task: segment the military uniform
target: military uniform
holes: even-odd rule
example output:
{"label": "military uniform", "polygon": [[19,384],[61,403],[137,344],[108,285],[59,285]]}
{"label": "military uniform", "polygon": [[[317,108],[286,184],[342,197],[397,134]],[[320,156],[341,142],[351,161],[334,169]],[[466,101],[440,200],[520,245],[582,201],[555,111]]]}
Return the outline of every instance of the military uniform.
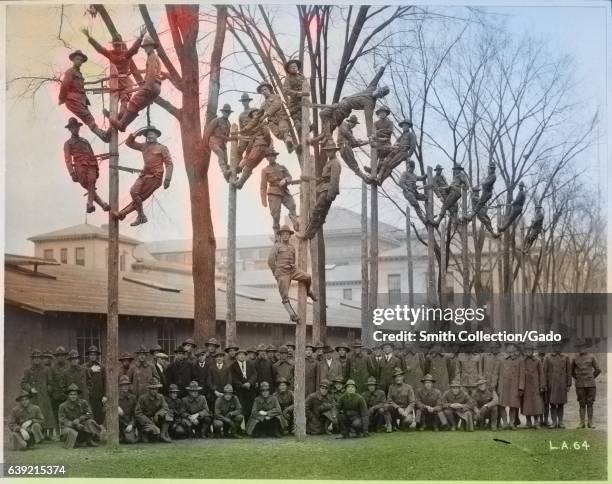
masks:
{"label": "military uniform", "polygon": [[497,423],[498,417],[498,394],[487,384],[486,388],[482,390],[478,387],[475,388],[472,393],[472,400],[474,401],[475,423],[481,428],[483,429],[488,419],[490,427],[495,431],[498,427]]}
{"label": "military uniform", "polygon": [[[368,408],[365,399],[357,393],[345,393],[337,400],[337,408],[339,425],[341,433],[343,437],[348,437],[350,433],[354,433],[358,435],[368,435]],[[348,380],[347,385],[352,383],[355,387],[353,380]]]}
{"label": "military uniform", "polygon": [[[61,438],[65,440],[64,448],[70,449],[75,447],[76,443],[83,440],[90,446],[94,445],[93,440],[99,438],[100,428],[93,418],[92,412],[88,402],[79,397],[76,401],[67,400],[60,405],[59,410],[59,416],[60,434]],[[71,391],[79,390],[73,383],[67,390]]]}
{"label": "military uniform", "polygon": [[50,373],[50,383],[49,392],[53,409],[53,413],[56,418],[56,422],[58,422],[57,418],[60,404],[66,399],[66,390],[68,386],[66,375],[69,365],[67,361],[60,361],[58,360],[52,365]]}
{"label": "military uniform", "polygon": [[21,383],[21,388],[30,395],[33,404],[39,407],[43,415],[43,421],[41,424],[43,429],[50,431],[56,427],[56,415],[53,410],[50,393],[51,389],[51,369],[42,364],[33,364],[30,368],[25,370]]}
{"label": "military uniform", "polygon": [[575,383],[577,399],[579,403],[580,419],[580,427],[584,428],[585,409],[588,415],[588,427],[593,428],[593,406],[596,396],[596,384],[595,380],[601,371],[597,361],[593,354],[581,350],[573,359],[571,365],[571,370]]}
{"label": "military uniform", "polygon": [[463,389],[462,387],[457,395],[453,394],[452,387],[461,385],[457,381],[450,385],[451,389],[447,390],[442,396],[441,402],[444,413],[451,428],[451,430],[455,430],[459,421],[463,420],[466,425],[466,430],[471,431],[473,430],[473,415],[472,410],[474,403],[468,393]]}
{"label": "military uniform", "polygon": [[[442,409],[442,395],[441,391],[433,387],[428,389],[423,386],[416,391],[416,409],[415,416],[417,427],[423,430],[431,425],[436,431],[440,425],[445,426],[448,424],[445,414]],[[430,381],[433,383],[435,381],[431,375],[425,375],[421,382]]]}
{"label": "military uniform", "polygon": [[[353,134],[353,128],[348,121],[344,121],[338,128],[337,139],[337,143],[340,155],[346,164],[355,174],[361,178],[365,177],[359,166],[354,153],[354,148],[365,145],[367,142],[362,142],[356,139]],[[358,122],[356,116],[354,119],[356,125]]]}
{"label": "military uniform", "polygon": [[289,119],[284,109],[281,97],[277,94],[271,93],[265,98],[260,108],[263,112],[263,116],[268,120],[268,125],[270,130],[275,137],[286,144],[290,153],[293,148],[293,144],[290,129]]}
{"label": "military uniform", "polygon": [[316,391],[318,378],[318,362],[314,356],[305,358],[305,395],[307,396]]}
{"label": "military uniform", "polygon": [[[294,229],[298,230],[299,224],[299,219],[296,210],[296,205],[293,197],[287,188],[289,183],[292,179],[291,175],[286,167],[275,162],[270,164],[262,169],[260,191],[262,203],[267,199],[267,203],[273,220],[273,232],[277,233],[280,227],[281,206],[285,206],[289,212],[289,216],[292,222]],[[283,186],[281,182],[285,183]]]}
{"label": "military uniform", "polygon": [[90,402],[89,394],[89,390],[87,382],[87,370],[79,365],[69,365],[67,370],[65,374],[66,384],[68,385],[75,384],[79,389],[81,393],[81,397],[87,401]]}
{"label": "military uniform", "polygon": [[[138,442],[138,436],[135,418],[135,409],[137,402],[137,397],[129,390],[125,392],[120,391],[118,398],[119,410],[119,427],[121,440],[126,443],[134,443]],[[122,381],[129,384],[129,378],[125,377]]]}
{"label": "military uniform", "polygon": [[[333,358],[329,359],[324,357],[322,361],[318,362],[317,373],[317,388],[323,380],[327,380],[332,381],[338,378],[343,378],[343,372],[342,367],[337,358]],[[327,353],[328,355],[331,353]]]}
{"label": "military uniform", "polygon": [[413,389],[411,386],[405,383],[398,384],[392,383],[389,387],[387,397],[387,410],[391,416],[393,426],[408,428],[412,423],[414,418],[413,413],[415,402],[415,397]]}
{"label": "military uniform", "polygon": [[205,127],[204,138],[208,142],[208,147],[217,157],[220,168],[227,181],[229,176],[230,168],[228,161],[227,148],[227,142],[230,136],[231,125],[229,120],[223,116],[219,116],[210,121]]}
{"label": "military uniform", "polygon": [[503,224],[497,229],[499,233],[503,232],[511,226],[517,218],[521,215],[526,199],[526,193],[524,189],[524,185],[522,181],[519,185],[519,191],[512,201],[510,205],[509,210]]}
{"label": "military uniform", "polygon": [[137,91],[132,94],[127,105],[127,111],[136,114],[154,102],[161,92],[162,76],[161,62],[156,52],[154,51],[147,55],[147,58],[145,66],[144,83],[139,87]]}
{"label": "military uniform", "polygon": [[296,248],[290,243],[285,243],[281,241],[274,244],[268,258],[268,265],[277,281],[279,292],[283,303],[289,303],[289,292],[291,281],[295,281],[304,284],[307,292],[310,292],[311,276],[305,272],[298,269],[296,265]]}
{"label": "military uniform", "polygon": [[[404,130],[396,140],[395,144],[389,149],[388,154],[381,162],[378,168],[377,177],[378,184],[382,184],[391,174],[396,167],[403,161],[409,160],[416,148],[417,141],[416,136],[411,130]],[[399,124],[401,125],[407,121],[405,120]]]}
{"label": "military uniform", "polygon": [[103,424],[105,417],[105,411],[103,405],[102,400],[106,392],[106,376],[104,366],[98,361],[90,361],[84,364],[86,371],[86,380],[89,396],[89,400],[94,416],[94,418],[98,424]]}
{"label": "military uniform", "polygon": [[173,384],[177,385],[179,391],[179,395],[182,397],[186,395],[186,388],[193,379],[193,365],[185,358],[183,359],[177,359],[166,368],[166,378],[168,385]]}
{"label": "military uniform", "polygon": [[350,353],[350,371],[348,377],[356,382],[357,392],[362,393],[367,390],[367,381],[369,376],[368,365],[368,357],[363,351],[358,354],[355,352]]}
{"label": "military uniform", "polygon": [[334,400],[331,394],[323,395],[318,391],[307,396],[305,403],[306,415],[306,430],[308,434],[315,435],[324,433],[329,429],[330,425],[335,426],[338,424],[338,418]]}
{"label": "military uniform", "polygon": [[224,396],[219,397],[215,400],[213,426],[216,435],[220,436],[222,432],[225,436],[238,433],[244,419],[242,407],[238,398],[232,394],[230,399],[225,399],[225,394],[234,392],[231,385],[227,385],[224,389]]}
{"label": "military uniform", "polygon": [[380,373],[377,379],[381,388],[382,389],[387,392],[390,386],[394,381],[394,374],[396,367],[401,369],[402,365],[401,360],[396,356],[391,353],[387,355],[383,355],[379,363],[380,365]]}
{"label": "military uniform", "polygon": [[431,375],[435,380],[439,389],[443,392],[449,388],[449,384],[451,380],[449,366],[449,359],[445,354],[439,353],[429,353],[425,359],[425,372]]}
{"label": "military uniform", "polygon": [[[376,431],[382,426],[385,425],[389,430],[391,427],[391,418],[386,405],[387,400],[384,391],[376,387],[373,391],[367,390],[361,394],[365,401],[368,409],[368,417],[369,427]],[[370,377],[370,384],[376,385],[376,381],[374,377]]]}
{"label": "military uniform", "polygon": [[283,416],[287,423],[289,429],[293,428],[294,404],[294,395],[291,390],[287,390],[283,392],[278,391],[273,394],[277,399],[281,408]]}
{"label": "military uniform", "polygon": [[[522,394],[522,403],[521,407],[523,415],[528,416],[528,425],[530,425],[530,417],[543,415],[544,410],[543,405],[542,394],[545,389],[545,382],[543,368],[543,364],[537,356],[529,354],[522,359],[520,367],[521,368],[519,389]],[[537,420],[535,425],[538,426]]]}
{"label": "military uniform", "polygon": [[415,389],[417,388],[419,382],[425,373],[424,372],[424,356],[420,353],[416,353],[412,351],[408,351],[401,359],[405,373],[404,377],[404,381],[410,385]]}
{"label": "military uniform", "polygon": [[301,136],[302,116],[302,99],[301,95],[303,88],[304,82],[306,78],[299,72],[294,74],[288,72],[283,82],[283,90],[287,103],[287,108],[299,137]]}
{"label": "military uniform", "polygon": [[183,438],[187,436],[187,433],[190,426],[185,416],[185,403],[179,396],[178,388],[175,384],[169,385],[169,395],[165,396],[165,399],[169,409],[167,414],[168,426],[168,434],[174,439]]}
{"label": "military uniform", "polygon": [[[248,435],[262,434],[272,436],[279,437],[287,424],[282,412],[280,405],[277,399],[274,395],[263,396],[259,395],[254,402],[251,414],[246,427],[246,431]],[[265,412],[264,416],[259,412]]]}
{"label": "military uniform", "polygon": [[[135,418],[141,432],[143,442],[148,442],[151,436],[157,437],[166,442],[171,441],[168,435],[169,421],[169,408],[163,395],[147,391],[139,396],[135,410]],[[161,388],[161,385],[157,379],[153,377],[149,381],[148,387]]]}
{"label": "military uniform", "polygon": [[438,216],[438,222],[442,220],[447,210],[449,210],[456,205],[461,196],[463,189],[470,189],[470,183],[469,179],[461,166],[457,165],[453,169],[453,178],[440,212]]}
{"label": "military uniform", "polygon": [[274,383],[273,370],[273,363],[268,358],[258,357],[255,362],[255,365],[257,377],[257,382],[258,386],[263,382]]}
{"label": "military uniform", "polygon": [[475,388],[477,381],[481,378],[482,356],[478,353],[461,353],[457,360],[457,375],[459,378],[461,385],[470,393]]}
{"label": "military uniform", "polygon": [[[8,425],[10,432],[10,442],[13,450],[21,450],[32,447],[41,442],[43,438],[42,429],[44,418],[40,408],[36,405],[30,403],[25,408],[20,402],[12,409]],[[29,394],[25,393],[17,397],[18,403],[24,397],[29,398]]]}
{"label": "military uniform", "polygon": [[[206,399],[203,395],[194,396],[188,395],[182,399],[184,407],[184,411],[183,416],[190,425],[191,431],[197,435],[204,437],[209,435],[212,418]],[[191,385],[187,388],[198,388],[197,383],[195,387]]]}
{"label": "military uniform", "polygon": [[[391,139],[394,129],[394,124],[388,117],[376,120],[373,124],[376,143],[376,147],[378,159],[382,160],[388,155],[391,150]],[[381,108],[378,110],[387,108]]]}
{"label": "military uniform", "polygon": [[564,428],[563,421],[563,414],[564,406],[567,402],[569,388],[571,387],[572,383],[571,363],[569,357],[558,352],[545,356],[544,363],[544,372],[546,385],[548,393],[552,423],[550,427],[557,428]]}
{"label": "military uniform", "polygon": [[148,361],[143,362],[137,361],[131,368],[129,375],[132,384],[132,388],[137,398],[146,392],[148,383],[154,375],[153,367]]}
{"label": "military uniform", "polygon": [[293,388],[294,380],[294,374],[295,368],[293,364],[286,360],[280,360],[273,365],[274,383],[276,385],[278,385],[278,381],[282,378],[286,380],[289,388]]}
{"label": "military uniform", "polygon": [[[249,124],[251,120],[250,115],[251,111],[253,111],[253,108],[247,107],[239,114],[238,119],[238,123],[241,134],[244,134],[246,128]],[[245,152],[249,143],[249,141],[245,139],[239,139],[237,147],[237,154],[238,160],[241,160],[243,155]],[[253,99],[248,96],[248,94],[244,93],[240,100],[242,101],[244,99],[250,101]]]}

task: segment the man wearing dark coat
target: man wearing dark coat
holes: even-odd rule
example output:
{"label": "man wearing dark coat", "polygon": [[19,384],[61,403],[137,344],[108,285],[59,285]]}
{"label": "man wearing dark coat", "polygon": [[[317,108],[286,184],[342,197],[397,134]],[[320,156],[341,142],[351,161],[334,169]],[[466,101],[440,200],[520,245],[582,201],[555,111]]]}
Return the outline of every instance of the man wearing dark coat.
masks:
{"label": "man wearing dark coat", "polygon": [[[510,344],[507,349],[507,355],[501,360],[498,372],[497,392],[499,397],[499,403],[501,414],[502,425],[512,430],[516,430],[515,421],[521,404],[520,385],[520,370],[521,362],[518,351],[514,345]],[[509,416],[506,409],[509,408]]]}
{"label": "man wearing dark coat", "polygon": [[207,359],[207,353],[205,349],[200,349],[196,351],[196,361],[192,365],[192,376],[193,380],[197,381],[199,385],[204,388],[204,395],[209,395],[210,391],[207,386],[208,384],[208,372],[211,365],[214,364],[214,361],[208,362]]}
{"label": "man wearing dark coat", "polygon": [[425,358],[425,367],[424,371],[429,374],[436,380],[438,388],[439,388],[443,394],[449,387],[449,383],[451,382],[449,367],[449,359],[447,355],[441,352],[442,348],[438,345],[433,345]]}
{"label": "man wearing dark coat", "polygon": [[53,410],[53,414],[56,422],[56,428],[59,432],[58,420],[57,417],[60,404],[66,399],[66,392],[68,385],[66,376],[69,366],[67,359],[68,352],[66,350],[62,345],[56,348],[54,353],[55,361],[51,367],[49,381],[49,393]]}
{"label": "man wearing dark coat", "polygon": [[136,351],[136,362],[131,367],[129,374],[130,380],[132,383],[132,388],[137,398],[146,393],[147,393],[147,389],[151,379],[154,375],[153,365],[146,360],[149,352],[142,344]]}
{"label": "man wearing dark coat", "polygon": [[399,358],[393,354],[393,347],[391,343],[385,343],[383,346],[383,356],[380,362],[380,372],[379,385],[386,393],[391,385],[395,382],[395,369],[403,367]]}
{"label": "man wearing dark coat", "polygon": [[522,399],[522,412],[526,417],[528,428],[539,429],[539,418],[544,412],[542,396],[545,390],[545,381],[542,361],[538,358],[537,349],[533,346],[527,346],[527,353],[521,362],[520,369],[520,378],[519,389]]}
{"label": "man wearing dark coat", "polygon": [[223,390],[226,385],[231,383],[231,377],[229,367],[225,362],[225,353],[219,349],[218,349],[215,355],[215,362],[209,367],[208,378],[208,386],[209,391],[208,402],[212,401],[214,406],[215,399],[223,395]]}
{"label": "man wearing dark coat", "polygon": [[416,400],[416,406],[415,419],[418,430],[425,430],[428,426],[433,427],[434,430],[438,430],[440,425],[445,428],[448,423],[445,415],[442,409],[442,393],[437,389],[433,387],[435,380],[431,375],[427,374],[420,381],[424,384],[416,392],[415,396]]}
{"label": "man wearing dark coat", "polygon": [[564,405],[567,403],[568,393],[572,383],[571,362],[569,357],[560,353],[558,346],[553,352],[545,357],[544,362],[544,371],[546,386],[548,392],[549,398],[551,421],[549,427],[562,429],[566,427],[563,423]]}
{"label": "man wearing dark coat", "polygon": [[257,383],[258,387],[264,381],[270,383],[274,381],[273,374],[273,363],[268,357],[267,349],[265,344],[261,344],[257,346],[257,358],[255,361],[255,366],[257,377]]}
{"label": "man wearing dark coat", "polygon": [[342,343],[334,348],[338,355],[337,359],[340,364],[341,370],[341,376],[343,383],[349,378],[350,372],[350,359],[348,358],[348,354],[350,351],[350,349],[346,343]]}
{"label": "man wearing dark coat", "polygon": [[450,385],[450,389],[445,392],[442,397],[442,407],[449,424],[452,431],[457,430],[459,422],[464,421],[466,431],[473,431],[473,415],[472,410],[474,406],[474,402],[466,391],[462,388],[458,379],[454,379]]}
{"label": "man wearing dark coat", "polygon": [[25,370],[21,383],[21,389],[29,394],[32,404],[38,406],[42,413],[44,418],[41,423],[43,435],[47,440],[52,437],[53,430],[56,426],[56,417],[52,406],[50,394],[51,379],[51,370],[42,363],[42,353],[36,349],[31,352],[31,359],[32,363],[31,367]]}
{"label": "man wearing dark coat", "polygon": [[588,428],[594,428],[593,419],[593,406],[596,396],[596,384],[595,380],[601,371],[595,356],[587,351],[587,343],[585,339],[580,339],[575,343],[579,353],[573,358],[571,366],[572,375],[574,379],[577,397],[579,404],[580,419],[579,428],[585,428],[585,413],[587,413],[588,420],[587,424]]}
{"label": "man wearing dark coat", "polygon": [[318,391],[309,395],[306,399],[305,403],[306,415],[306,430],[309,435],[317,435],[325,433],[330,433],[330,426],[337,426],[338,422],[336,406],[333,398],[329,393],[330,382],[325,379],[320,381]]}
{"label": "man wearing dark coat", "polygon": [[413,388],[403,381],[404,372],[400,367],[396,367],[392,374],[394,382],[389,385],[387,395],[387,409],[391,416],[392,425],[399,429],[409,429],[413,421],[414,417],[413,413],[415,404],[415,396]]}
{"label": "man wearing dark coat", "polygon": [[502,233],[510,227],[522,213],[524,205],[526,200],[525,183],[521,181],[519,184],[519,191],[517,195],[513,199],[511,203],[510,208],[508,212],[502,225],[498,229],[498,234]]}
{"label": "man wearing dark coat", "polygon": [[498,430],[497,419],[498,421],[498,397],[496,391],[490,386],[485,378],[482,378],[477,381],[477,385],[472,394],[472,399],[474,402],[474,419],[479,428],[483,429],[487,422],[487,420],[491,430]]}
{"label": "man wearing dark coat", "polygon": [[189,426],[189,432],[191,436],[206,438],[209,435],[212,422],[212,417],[205,397],[199,393],[203,388],[195,381],[191,381],[185,389],[187,392],[187,396],[183,397],[182,401],[184,406],[183,411],[183,418]]}
{"label": "man wearing dark coat", "polygon": [[191,426],[185,415],[185,404],[179,396],[180,391],[176,384],[170,384],[168,388],[168,394],[165,398],[168,408],[168,412],[166,420],[168,421],[168,432],[172,439],[186,438]]}
{"label": "man wearing dark coat", "polygon": [[287,423],[287,428],[290,433],[293,429],[294,415],[294,395],[288,386],[288,382],[283,378],[279,378],[277,385],[277,390],[274,394],[278,401],[282,411],[283,416]]}
{"label": "man wearing dark coat", "polygon": [[391,417],[387,409],[386,402],[386,397],[385,392],[378,388],[377,382],[375,377],[370,376],[367,380],[367,390],[361,394],[365,401],[368,409],[368,416],[369,428],[376,432],[384,425],[386,428],[387,433],[392,432]]}
{"label": "man wearing dark coat", "polygon": [[349,379],[345,385],[345,393],[338,399],[337,403],[338,419],[342,439],[352,436],[368,437],[368,408],[364,398],[356,392],[356,385],[354,381]]}
{"label": "man wearing dark coat", "polygon": [[314,345],[305,345],[305,397],[316,391],[317,385],[317,379],[318,363],[314,355]]}
{"label": "man wearing dark coat", "polygon": [[255,365],[250,361],[246,361],[246,351],[243,349],[239,349],[236,355],[236,361],[230,367],[231,384],[241,404],[243,410],[246,415],[250,415],[253,403],[257,393],[256,387],[257,381],[257,373]]}
{"label": "man wearing dark coat", "polygon": [[187,360],[185,351],[183,347],[180,346],[174,350],[175,355],[175,359],[166,369],[166,376],[168,384],[175,384],[179,389],[181,398],[187,395],[187,391],[186,388],[193,379],[191,363]]}
{"label": "man wearing dark coat", "polygon": [[324,349],[324,358],[318,363],[317,372],[317,384],[320,388],[321,381],[325,380],[332,381],[337,378],[342,378],[342,366],[334,356],[335,353],[333,348],[326,346]]}
{"label": "man wearing dark coat", "polygon": [[105,417],[105,412],[104,405],[106,401],[106,373],[105,368],[100,362],[100,358],[101,352],[94,344],[87,349],[87,356],[89,360],[84,365],[86,372],[86,379],[89,396],[89,400],[95,420],[99,424],[103,424]]}
{"label": "man wearing dark coat", "polygon": [[68,355],[69,365],[65,375],[67,385],[76,384],[80,391],[81,397],[89,403],[90,401],[89,394],[89,390],[87,382],[87,370],[79,365],[79,353],[75,350],[71,350]]}
{"label": "man wearing dark coat", "polygon": [[417,353],[412,345],[407,347],[406,352],[401,358],[401,362],[403,363],[403,368],[405,372],[404,381],[410,385],[415,389],[418,387],[418,383],[424,375],[424,357],[422,353]]}
{"label": "man wearing dark coat", "polygon": [[244,419],[242,407],[238,398],[233,393],[233,389],[232,385],[228,384],[223,388],[223,396],[217,398],[215,402],[213,424],[214,435],[217,437],[226,436],[237,436],[240,432],[241,425]]}
{"label": "man wearing dark coat", "polygon": [[286,427],[286,421],[284,417],[279,403],[276,397],[270,394],[270,386],[267,382],[263,382],[260,386],[260,395],[256,397],[253,406],[246,428],[247,434],[251,436],[262,436],[281,437],[283,431]]}
{"label": "man wearing dark coat", "polygon": [[286,346],[282,346],[279,350],[279,354],[280,358],[273,366],[274,385],[277,385],[279,378],[283,378],[286,380],[289,387],[291,390],[293,388],[294,380],[294,365],[288,361],[288,350]]}
{"label": "man wearing dark coat", "polygon": [[100,428],[93,418],[92,412],[88,402],[84,399],[80,398],[81,390],[76,384],[72,383],[67,387],[67,399],[59,406],[58,417],[60,428],[60,438],[65,441],[64,448],[69,449],[73,449],[78,441],[85,441],[86,445],[92,447],[98,447],[94,440],[99,439]]}
{"label": "man wearing dark coat", "polygon": [[131,391],[131,383],[127,375],[122,375],[119,380],[119,391],[118,402],[119,406],[118,411],[120,441],[124,443],[136,443],[139,439],[135,418],[135,409],[137,401],[137,397]]}
{"label": "man wearing dark coat", "polygon": [[349,355],[350,361],[348,378],[354,380],[357,386],[357,392],[361,394],[367,390],[367,383],[369,375],[368,368],[368,358],[363,349],[361,342],[362,341],[356,340],[351,344],[352,350]]}
{"label": "man wearing dark coat", "polygon": [[171,442],[168,432],[170,419],[168,405],[163,395],[159,394],[159,390],[162,386],[157,378],[151,377],[147,386],[147,391],[138,397],[135,412],[135,417],[144,443],[149,443],[151,437],[155,438],[167,443]]}

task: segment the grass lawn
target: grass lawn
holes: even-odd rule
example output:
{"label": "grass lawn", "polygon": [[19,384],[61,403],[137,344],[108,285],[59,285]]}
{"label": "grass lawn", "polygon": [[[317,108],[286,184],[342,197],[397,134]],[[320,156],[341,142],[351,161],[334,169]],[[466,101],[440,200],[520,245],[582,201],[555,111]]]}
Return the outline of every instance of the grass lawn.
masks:
{"label": "grass lawn", "polygon": [[[9,464],[65,464],[68,477],[174,478],[329,479],[380,480],[555,480],[606,480],[607,466],[606,433],[600,430],[520,430],[499,432],[479,431],[471,433],[457,432],[397,432],[390,435],[376,434],[366,439],[336,440],[333,436],[309,437],[304,445],[296,443],[293,438],[265,439],[178,441],[171,444],[151,444],[123,445],[115,451],[105,448],[80,448],[67,452],[56,443],[44,444],[33,450],[23,452],[5,451],[5,461]],[[588,442],[590,449],[572,450],[573,442]],[[564,441],[568,443],[570,450],[551,450],[549,440],[557,448]],[[510,445],[494,441],[493,437],[511,441]]]}

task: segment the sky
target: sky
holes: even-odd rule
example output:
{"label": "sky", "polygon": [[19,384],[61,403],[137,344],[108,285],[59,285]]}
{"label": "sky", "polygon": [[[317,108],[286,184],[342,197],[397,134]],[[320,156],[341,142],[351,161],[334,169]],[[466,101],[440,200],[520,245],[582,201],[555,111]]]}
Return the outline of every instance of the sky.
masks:
{"label": "sky", "polygon": [[[64,128],[70,113],[57,103],[57,86],[44,85],[33,98],[25,99],[19,96],[23,83],[9,85],[6,101],[5,218],[5,252],[26,254],[32,252],[32,244],[25,240],[30,236],[85,222],[100,225],[106,222],[106,215],[99,210],[88,217],[85,213],[84,189],[70,180],[63,160],[62,147],[70,133]],[[7,78],[58,74],[70,66],[67,57],[73,48],[80,48],[90,55],[90,60],[82,69],[86,76],[98,76],[104,66],[78,29],[88,26],[99,41],[109,40],[101,21],[84,14],[84,6],[65,7],[60,36],[70,47],[59,41],[61,7],[14,5],[7,8],[7,40],[6,44]],[[576,75],[583,98],[591,107],[606,113],[606,11],[604,7],[585,6],[566,7],[550,6],[530,7],[488,7],[487,12],[504,17],[511,31],[520,37],[526,32],[549,41],[557,50],[575,57]],[[145,205],[149,223],[133,229],[125,221],[121,227],[122,232],[143,241],[190,238],[189,196],[176,122],[161,108],[153,106],[151,112],[153,121],[163,132],[160,141],[168,146],[174,159],[175,169],[171,187],[167,190],[160,189]],[[269,233],[271,222],[268,211],[259,202],[259,170],[238,194],[238,235]],[[217,236],[225,236],[226,226],[227,188],[213,154],[210,171],[214,227]],[[341,180],[341,193],[334,203],[339,206],[360,211],[360,181],[346,168]],[[125,37],[133,39],[139,28],[139,15],[136,6],[112,6],[113,15]],[[600,127],[600,144],[593,147],[592,157],[598,158],[600,171],[606,166],[606,116]],[[140,154],[122,145],[120,152],[121,165],[141,167]],[[401,214],[383,202],[380,215],[380,220],[403,227]],[[135,175],[120,172],[120,205],[129,202],[129,189]],[[297,159],[280,149],[279,161],[287,166],[294,176],[298,176]],[[231,91],[222,93],[219,104],[229,102],[236,112],[240,110],[239,92]],[[105,146],[84,127],[80,134],[91,141],[96,152],[104,152]],[[108,171],[103,164],[98,187],[103,198],[107,197]],[[100,96],[91,96],[92,112],[98,121],[102,121]],[[151,12],[164,41],[168,41],[158,9],[152,7]],[[254,92],[255,82],[244,80],[236,88]],[[130,128],[136,129],[146,124],[143,112]],[[293,6],[276,19],[292,21]],[[166,81],[162,90],[165,96],[173,98]],[[141,51],[136,58],[139,65],[143,65],[144,55]],[[236,60],[228,59],[228,65],[241,69]],[[295,38],[284,37],[280,41],[295,44]],[[255,94],[254,106],[261,101]],[[366,133],[355,133],[361,138]]]}

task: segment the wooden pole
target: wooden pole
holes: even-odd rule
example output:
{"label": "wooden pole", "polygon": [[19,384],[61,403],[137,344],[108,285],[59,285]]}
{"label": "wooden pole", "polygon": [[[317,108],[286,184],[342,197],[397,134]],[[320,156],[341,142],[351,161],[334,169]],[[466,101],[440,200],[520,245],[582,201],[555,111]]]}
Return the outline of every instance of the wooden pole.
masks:
{"label": "wooden pole", "polygon": [[408,284],[408,288],[409,306],[414,308],[414,273],[412,255],[411,232],[411,225],[410,204],[406,204],[406,251],[407,256]]}
{"label": "wooden pole", "polygon": [[[228,227],[227,244],[226,267],[226,343],[230,343],[234,344],[237,342],[236,323],[236,229],[237,207],[237,190],[233,183],[228,183]],[[236,138],[231,141],[230,157],[231,181],[236,181],[236,169],[238,153],[238,142]],[[238,126],[234,123],[231,128],[231,135],[236,136],[239,130]]]}
{"label": "wooden pole", "polygon": [[362,344],[366,344],[366,335],[369,331],[370,327],[369,298],[369,285],[368,248],[368,214],[367,210],[368,206],[367,202],[368,196],[368,185],[362,180],[361,197],[361,328]]}
{"label": "wooden pole", "polygon": [[447,259],[446,246],[447,232],[446,230],[447,224],[445,220],[443,220],[440,227],[441,236],[440,247],[441,258],[440,259],[440,279],[441,277],[440,286],[440,292],[439,297],[440,303],[440,307],[445,308],[449,302],[446,299],[447,290],[446,292],[447,284]]}
{"label": "wooden pole", "polygon": [[[305,285],[300,284],[298,291],[298,315],[299,319],[295,327],[296,334],[295,365],[294,384],[295,382],[294,403],[295,437],[297,442],[303,442],[306,437],[305,394],[305,352],[307,317],[307,297]],[[302,155],[303,159],[302,168],[302,178],[300,194],[300,230],[305,230],[309,218],[311,201],[311,186],[313,175],[313,166],[310,154],[310,147],[308,143],[308,138],[310,121],[308,103],[308,98],[304,95],[302,110]],[[308,241],[304,239],[299,239],[298,246],[298,269],[307,273],[308,259]],[[309,82],[305,80],[303,86],[303,92],[309,92]]]}
{"label": "wooden pole", "polygon": [[491,318],[495,318],[495,311],[496,307],[495,300],[494,288],[493,277],[493,271],[494,265],[492,248],[492,244],[490,234],[488,237],[488,260],[489,276],[488,285],[490,289],[489,304],[488,312]]}
{"label": "wooden pole", "polygon": [[[434,229],[433,225],[427,223],[428,241],[428,256],[427,279],[427,304],[431,307],[436,306],[438,301],[436,284],[435,263],[435,253],[434,248],[435,244]],[[425,190],[427,195],[426,210],[426,216],[428,220],[433,220],[433,173],[432,168],[428,166],[427,169],[427,186]]]}
{"label": "wooden pole", "polygon": [[[504,298],[504,288],[503,261],[502,255],[503,249],[503,243],[501,237],[497,237],[497,252],[498,296],[499,305],[498,312],[499,315],[498,320],[498,329],[505,328],[504,317],[505,319],[504,310],[505,305]],[[497,222],[498,230],[502,223],[501,209],[497,207]]]}
{"label": "wooden pole", "polygon": [[461,225],[462,262],[462,275],[463,297],[463,307],[467,308],[470,304],[469,265],[468,226],[467,215],[468,217],[467,189],[463,188],[461,195],[461,206],[462,210]]}
{"label": "wooden pole", "polygon": [[[109,202],[111,206],[108,225],[108,265],[107,314],[106,341],[106,416],[105,423],[108,433],[107,444],[112,447],[119,447],[119,438],[117,366],[118,362],[119,288],[119,220],[110,214],[118,210],[119,172],[115,169],[109,169]],[[111,63],[110,72],[111,76],[110,83],[110,110],[111,116],[116,116],[118,111],[118,75],[116,67]],[[118,134],[116,129],[112,128],[109,146],[109,165],[117,166],[119,162],[118,149]]]}
{"label": "wooden pole", "polygon": [[[527,289],[526,261],[528,255],[524,253],[520,253],[519,259],[521,274],[521,310],[522,328],[524,331],[527,327],[527,301],[528,295],[527,296],[528,287]],[[525,226],[523,217],[521,219],[521,224],[520,229],[521,237],[521,241],[525,242]],[[521,250],[522,252],[522,245]]]}
{"label": "wooden pole", "polygon": [[[379,253],[378,244],[378,185],[372,182],[370,194],[370,235],[371,233],[369,252],[369,285],[368,290],[369,294],[368,303],[368,331],[366,331],[366,335],[367,346],[371,348],[373,341],[373,333],[370,329],[373,310],[378,306],[378,257]],[[371,138],[374,133],[373,126],[373,113],[369,111],[365,111],[366,127],[368,138]],[[378,156],[375,145],[371,146],[371,158],[370,162],[371,172],[374,176],[377,172]]]}

